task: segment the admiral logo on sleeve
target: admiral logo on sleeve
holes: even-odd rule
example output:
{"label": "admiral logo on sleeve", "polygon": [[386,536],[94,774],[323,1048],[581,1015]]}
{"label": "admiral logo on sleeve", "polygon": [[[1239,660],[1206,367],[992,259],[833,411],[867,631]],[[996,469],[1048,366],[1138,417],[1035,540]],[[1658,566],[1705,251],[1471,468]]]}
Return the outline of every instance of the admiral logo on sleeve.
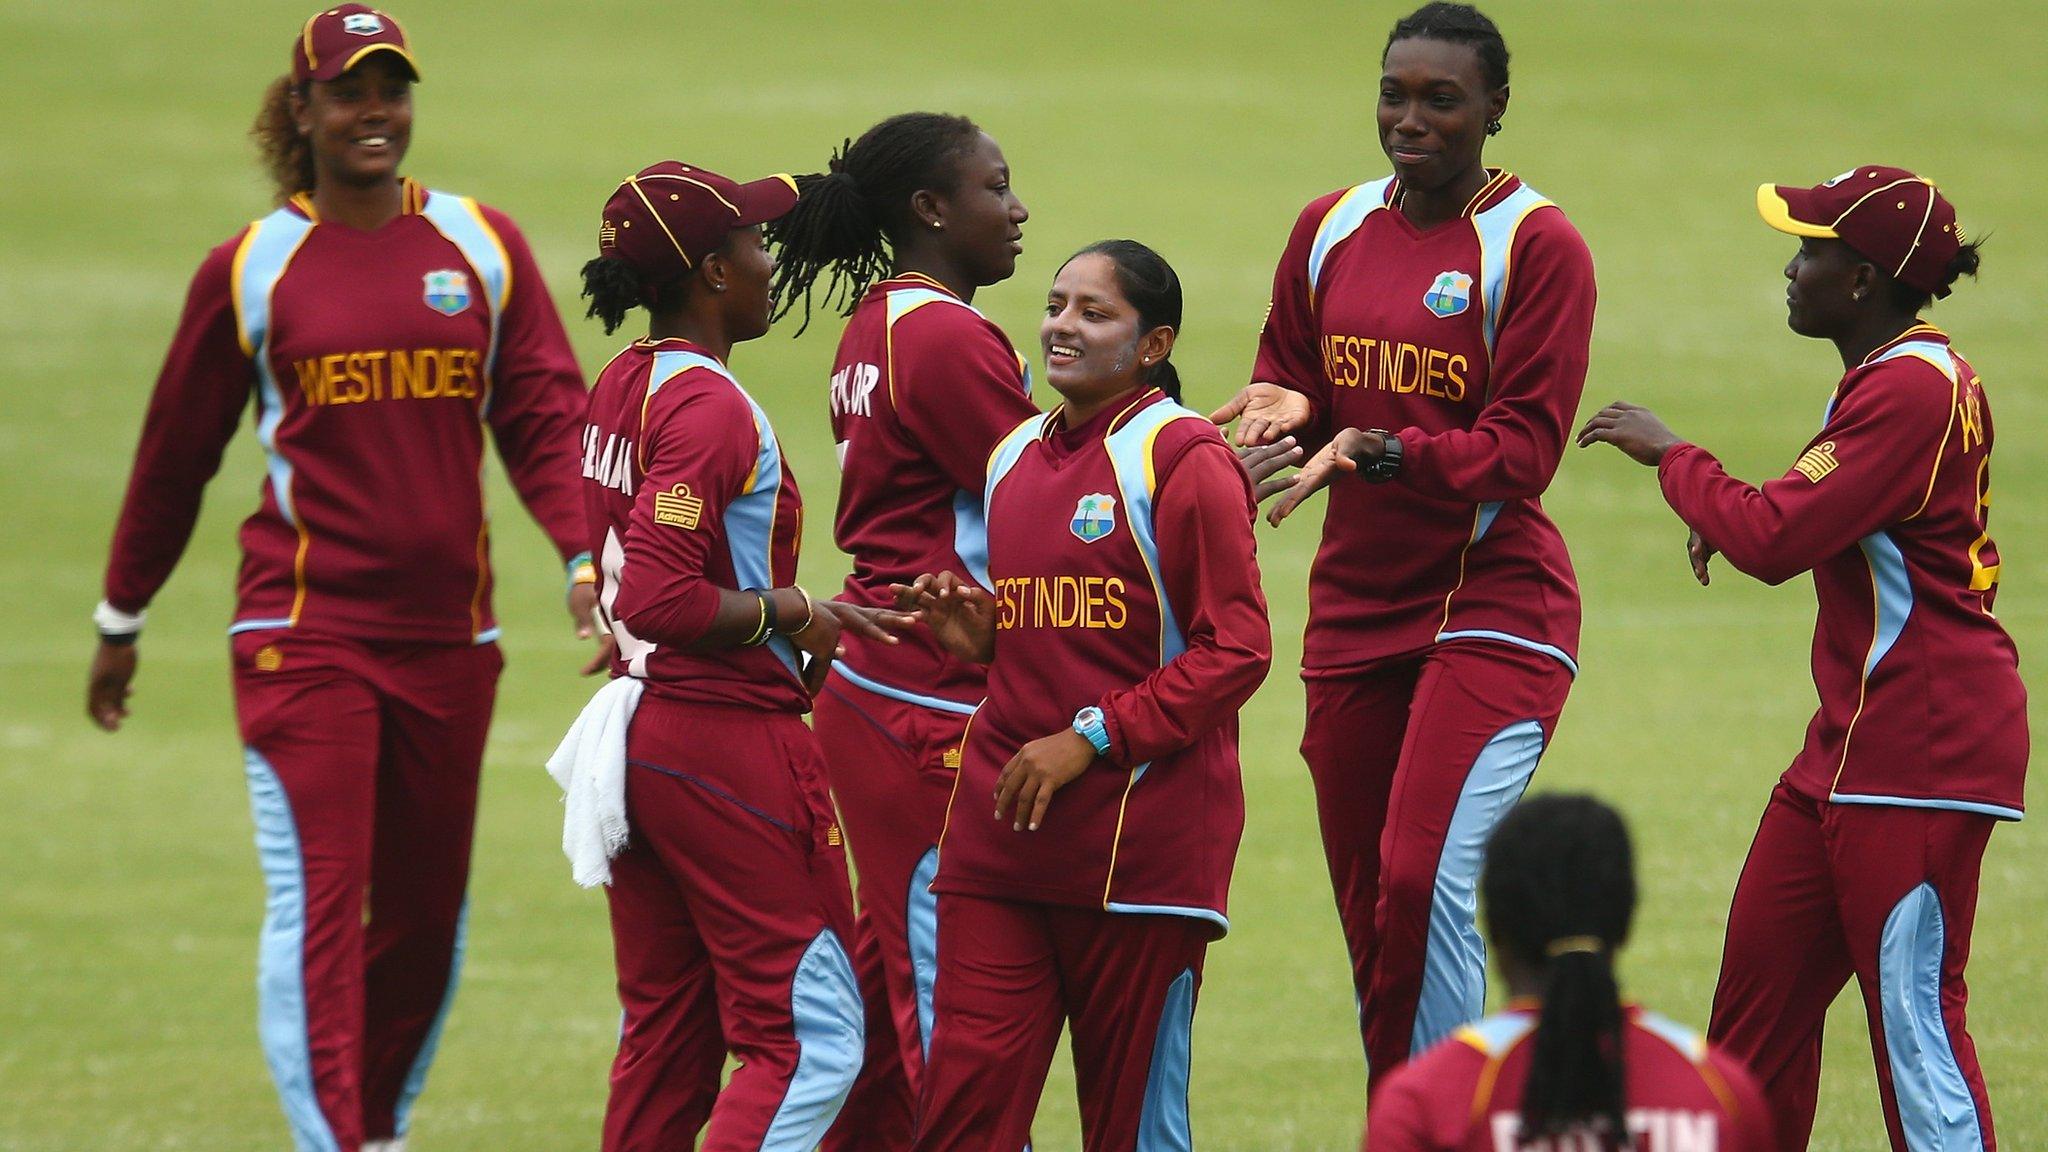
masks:
{"label": "admiral logo on sleeve", "polygon": [[1816,484],[1838,467],[1840,463],[1834,453],[1835,442],[1828,441],[1809,449],[1799,457],[1794,467],[1811,482]]}
{"label": "admiral logo on sleeve", "polygon": [[688,530],[695,530],[699,526],[704,506],[702,499],[694,496],[687,484],[677,483],[669,491],[656,493],[654,499],[654,519],[657,524],[673,525]]}

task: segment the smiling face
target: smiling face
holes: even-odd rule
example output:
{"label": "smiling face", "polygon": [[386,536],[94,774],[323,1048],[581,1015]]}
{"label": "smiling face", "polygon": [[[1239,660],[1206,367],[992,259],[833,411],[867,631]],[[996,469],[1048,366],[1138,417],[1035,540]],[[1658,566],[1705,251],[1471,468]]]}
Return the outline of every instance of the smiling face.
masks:
{"label": "smiling face", "polygon": [[1118,284],[1115,261],[1103,253],[1085,253],[1074,258],[1059,270],[1049,294],[1040,334],[1047,381],[1073,406],[1089,406],[1140,387],[1145,369],[1170,354],[1175,330],[1164,326],[1142,331],[1142,320]]}
{"label": "smiling face", "polygon": [[1481,166],[1486,124],[1505,113],[1508,96],[1506,87],[1489,90],[1478,50],[1469,44],[1413,36],[1392,42],[1385,55],[1376,117],[1382,146],[1404,186],[1432,191],[1452,184]]}
{"label": "smiling face", "polygon": [[1013,276],[1022,245],[1022,225],[1030,215],[1011,187],[1009,167],[997,142],[985,132],[980,134],[974,146],[957,160],[956,181],[950,192],[930,195],[931,214],[943,225],[944,243],[976,286],[992,285]]}
{"label": "smiling face", "polygon": [[413,116],[412,73],[397,54],[379,50],[333,81],[311,81],[305,98],[294,101],[294,119],[311,146],[318,181],[360,186],[393,179],[408,147]]}

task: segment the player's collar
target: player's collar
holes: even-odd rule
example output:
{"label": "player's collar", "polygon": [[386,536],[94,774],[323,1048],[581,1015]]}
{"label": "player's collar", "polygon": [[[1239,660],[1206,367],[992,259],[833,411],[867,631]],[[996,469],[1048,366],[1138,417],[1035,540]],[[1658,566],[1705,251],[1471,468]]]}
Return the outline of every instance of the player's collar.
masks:
{"label": "player's collar", "polygon": [[[423,185],[409,177],[401,177],[401,215],[416,215],[424,211],[430,191]],[[310,192],[304,191],[293,194],[286,203],[306,218],[310,223],[317,224],[321,222]]]}
{"label": "player's collar", "polygon": [[1923,322],[1916,323],[1871,351],[1859,364],[1858,368],[1868,366],[1885,353],[1904,343],[1913,342],[1929,342],[1947,345],[1951,342],[1947,334],[1934,325]]}
{"label": "player's collar", "polygon": [[[1505,169],[1488,168],[1488,181],[1469,201],[1459,215],[1463,218],[1470,218],[1499,199],[1519,182],[1513,173]],[[1398,211],[1406,188],[1397,177],[1389,182],[1385,195],[1384,206]]]}

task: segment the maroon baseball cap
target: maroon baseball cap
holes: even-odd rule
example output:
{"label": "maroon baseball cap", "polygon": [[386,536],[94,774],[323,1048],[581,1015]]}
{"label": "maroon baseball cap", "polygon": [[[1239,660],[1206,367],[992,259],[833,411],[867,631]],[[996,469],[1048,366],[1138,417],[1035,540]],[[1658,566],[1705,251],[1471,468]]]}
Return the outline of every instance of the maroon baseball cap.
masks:
{"label": "maroon baseball cap", "polygon": [[1911,288],[1945,297],[1948,267],[1966,241],[1951,204],[1930,181],[1902,168],[1864,165],[1808,189],[1764,183],[1757,191],[1758,208],[1766,223],[1779,231],[1800,237],[1837,238]]}
{"label": "maroon baseball cap", "polygon": [[731,230],[770,222],[787,214],[798,200],[794,178],[783,173],[742,184],[708,170],[670,160],[650,165],[623,182],[605,203],[599,237],[600,256],[622,258],[650,282],[663,283],[692,270],[706,256],[720,248]]}
{"label": "maroon baseball cap", "polygon": [[292,76],[298,82],[334,80],[373,53],[385,50],[397,54],[415,79],[419,79],[418,65],[406,42],[402,28],[393,17],[361,3],[349,3],[319,12],[306,22],[292,49]]}

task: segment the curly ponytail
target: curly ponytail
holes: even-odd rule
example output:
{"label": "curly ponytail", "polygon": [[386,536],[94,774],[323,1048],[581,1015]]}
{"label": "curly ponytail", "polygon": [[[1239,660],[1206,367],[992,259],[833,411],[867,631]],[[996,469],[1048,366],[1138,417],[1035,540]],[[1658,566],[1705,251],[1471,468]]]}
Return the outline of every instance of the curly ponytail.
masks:
{"label": "curly ponytail", "polygon": [[261,161],[273,184],[276,202],[282,204],[298,193],[312,191],[315,184],[315,172],[310,142],[299,132],[292,113],[292,98],[306,96],[305,87],[286,75],[278,78],[268,86],[250,132],[257,145]]}
{"label": "curly ponytail", "polygon": [[1627,938],[1636,901],[1630,838],[1618,813],[1589,796],[1545,796],[1524,802],[1502,821],[1489,844],[1482,882],[1490,936],[1495,944],[1542,977],[1542,1004],[1523,1101],[1519,1139],[1523,1144],[1563,1135],[1595,1135],[1607,1149],[1634,1147],[1625,1122],[1624,1017],[1613,967],[1614,952]]}
{"label": "curly ponytail", "polygon": [[810,320],[815,279],[831,268],[823,302],[831,308],[843,301],[842,314],[849,314],[869,286],[889,273],[894,245],[911,222],[910,198],[920,190],[950,192],[959,184],[958,159],[971,151],[981,129],[966,117],[929,113],[906,113],[883,120],[833,154],[827,172],[797,177],[799,200],[793,211],[763,229],[779,263],[773,287],[778,319],[803,300],[805,330]]}

